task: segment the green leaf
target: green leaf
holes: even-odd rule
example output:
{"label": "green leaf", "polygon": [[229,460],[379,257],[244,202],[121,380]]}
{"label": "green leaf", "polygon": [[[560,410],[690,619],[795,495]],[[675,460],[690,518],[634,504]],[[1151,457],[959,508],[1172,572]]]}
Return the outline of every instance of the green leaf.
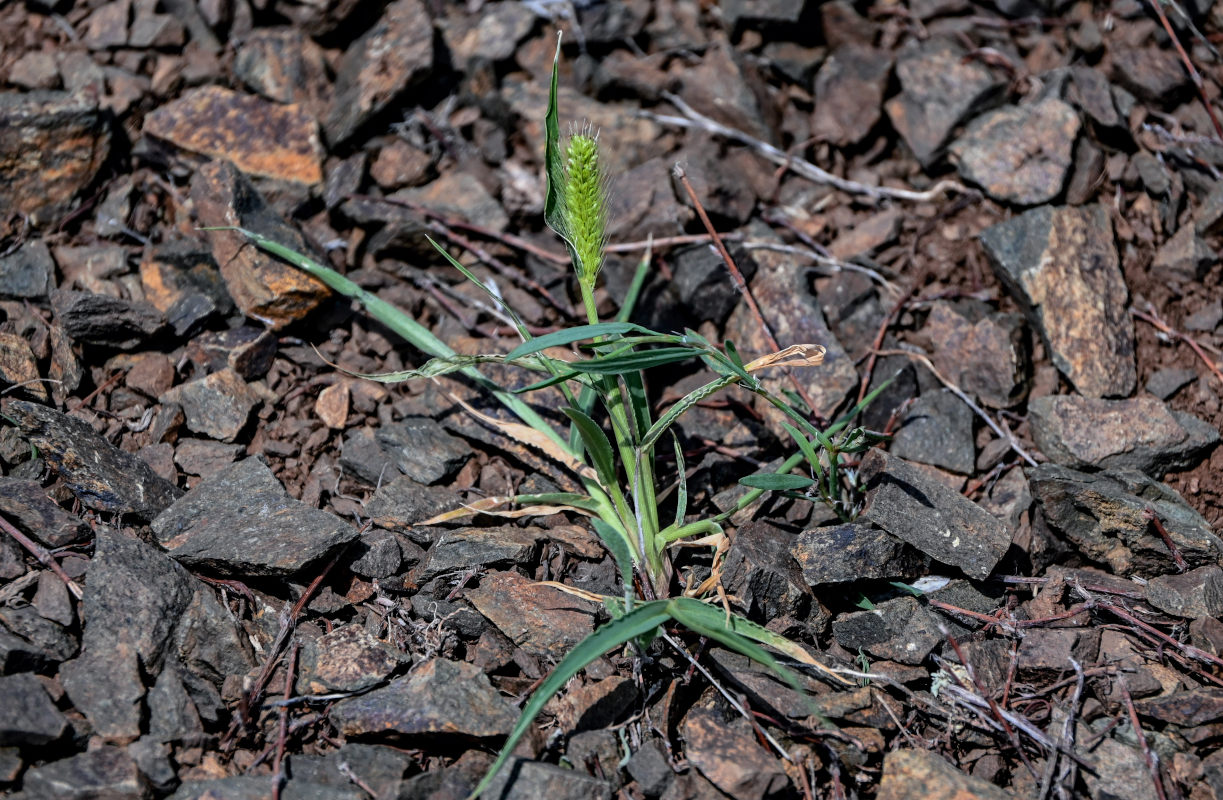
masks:
{"label": "green leaf", "polygon": [[620,322],[608,322],[591,325],[575,326],[530,339],[506,354],[506,359],[511,360],[539,352],[548,348],[567,345],[579,341],[604,336],[611,336],[634,332],[651,335],[660,335],[634,323]]}
{"label": "green leaf", "polygon": [[783,426],[792,437],[807,460],[814,468],[819,469],[820,465],[819,455],[809,440],[799,431],[788,423],[782,422]]}
{"label": "green leaf", "polygon": [[512,729],[492,766],[469,796],[467,800],[473,800],[488,788],[534,720],[550,699],[579,671],[612,649],[623,645],[639,636],[653,632],[669,618],[668,601],[654,601],[643,604],[592,632],[567,654],[540,685],[524,706],[520,717]]}
{"label": "green leaf", "polygon": [[545,159],[546,189],[544,207],[544,219],[546,224],[564,240],[575,269],[580,269],[578,256],[565,229],[565,202],[564,191],[565,181],[564,158],[560,145],[560,135],[557,94],[559,63],[561,51],[561,34],[558,30],[557,41],[549,90],[549,100],[545,120]]}
{"label": "green leaf", "polygon": [[739,483],[750,488],[771,491],[787,491],[804,489],[814,485],[814,481],[808,477],[799,475],[770,473],[757,473],[740,479]]}
{"label": "green leaf", "polygon": [[634,561],[632,548],[625,533],[602,519],[596,517],[591,520],[594,528],[601,541],[611,554],[619,570],[626,596],[631,597],[633,590],[633,569]]}
{"label": "green leaf", "polygon": [[653,445],[664,432],[685,412],[696,404],[735,382],[737,378],[731,376],[717,379],[694,390],[671,406],[646,433],[641,441],[641,447],[645,448]]}
{"label": "green leaf", "polygon": [[673,434],[673,439],[677,468],[677,488],[676,513],[674,527],[678,528],[683,525],[687,513],[688,495],[686,469],[682,446],[678,437]]}
{"label": "green leaf", "polygon": [[605,433],[589,416],[572,406],[561,409],[577,427],[586,448],[590,455],[600,480],[608,490],[617,485],[617,478],[613,450]]}
{"label": "green leaf", "polygon": [[569,367],[577,372],[604,375],[620,375],[691,359],[697,357],[698,353],[688,347],[665,347],[649,350],[635,351],[617,355],[594,358],[582,361],[570,362]]}
{"label": "green leaf", "polygon": [[466,267],[453,257],[438,243],[426,234],[426,238],[436,251],[442,255],[450,265],[462,274],[469,281],[477,286],[492,300],[494,305],[502,309],[510,318],[522,338],[526,341],[531,341],[531,335],[519,316],[507,303]]}

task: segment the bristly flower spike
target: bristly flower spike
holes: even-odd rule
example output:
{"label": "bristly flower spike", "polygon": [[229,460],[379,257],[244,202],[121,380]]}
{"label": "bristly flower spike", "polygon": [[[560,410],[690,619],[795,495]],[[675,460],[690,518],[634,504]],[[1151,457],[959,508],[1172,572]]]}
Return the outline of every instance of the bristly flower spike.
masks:
{"label": "bristly flower spike", "polygon": [[597,135],[588,125],[571,133],[566,148],[566,176],[563,198],[565,232],[578,257],[578,276],[581,282],[592,291],[596,277],[602,266],[607,222],[606,182],[599,160]]}

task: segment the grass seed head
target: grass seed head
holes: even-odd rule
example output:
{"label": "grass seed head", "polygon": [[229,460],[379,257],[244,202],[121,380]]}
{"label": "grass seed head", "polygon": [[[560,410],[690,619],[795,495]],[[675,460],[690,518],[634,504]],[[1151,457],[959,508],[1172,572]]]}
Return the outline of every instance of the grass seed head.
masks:
{"label": "grass seed head", "polygon": [[598,138],[588,126],[571,134],[566,147],[566,178],[564,198],[565,231],[579,258],[579,278],[591,287],[601,267],[606,236],[607,207],[605,178],[599,161]]}

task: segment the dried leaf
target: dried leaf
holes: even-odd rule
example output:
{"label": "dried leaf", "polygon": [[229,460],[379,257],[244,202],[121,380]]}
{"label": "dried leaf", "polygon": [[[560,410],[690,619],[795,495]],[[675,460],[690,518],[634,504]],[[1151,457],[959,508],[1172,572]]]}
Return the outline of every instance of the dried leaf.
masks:
{"label": "dried leaf", "polygon": [[546,435],[524,424],[499,420],[484,414],[476,410],[463,400],[452,394],[451,398],[461,405],[468,413],[485,424],[498,430],[522,444],[535,448],[581,477],[593,480],[599,479],[596,472],[573,454],[560,446]]}
{"label": "dried leaf", "polygon": [[745,365],[745,369],[750,373],[763,369],[773,367],[805,367],[822,365],[827,350],[823,345],[811,344],[795,344],[779,351],[759,358]]}

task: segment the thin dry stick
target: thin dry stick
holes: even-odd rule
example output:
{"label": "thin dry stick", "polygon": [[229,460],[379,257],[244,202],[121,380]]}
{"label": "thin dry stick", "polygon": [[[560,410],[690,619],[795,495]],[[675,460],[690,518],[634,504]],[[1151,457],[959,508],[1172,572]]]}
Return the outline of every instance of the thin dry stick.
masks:
{"label": "thin dry stick", "polygon": [[1151,750],[1147,741],[1127,686],[1124,677],[1119,675],[1117,679],[1117,686],[1123,697],[1130,719],[1134,734],[1137,738],[1147,767],[1154,785],[1159,800],[1167,800],[1160,774],[1158,758]]}
{"label": "thin dry stick", "polygon": [[1161,537],[1171,553],[1179,572],[1186,572],[1189,567],[1179,548],[1174,542],[1153,507],[1149,506],[1143,510],[1142,516],[1152,524],[1156,531]]}
{"label": "thin dry stick", "polygon": [[874,350],[879,355],[901,355],[920,362],[948,389],[958,397],[986,423],[998,436],[1007,440],[1013,451],[1033,467],[1037,466],[1037,462],[1024,450],[1012,432],[1007,428],[998,424],[982,409],[957,386],[939,373],[928,358],[923,355],[903,350]]}
{"label": "thin dry stick", "polygon": [[36,558],[41,563],[46,566],[58,577],[63,581],[69,590],[79,601],[83,596],[83,590],[64,571],[60,565],[46,549],[28,537],[9,522],[4,516],[0,516],[0,528],[12,537]]}
{"label": "thin dry stick", "polygon": [[[279,725],[273,769],[273,800],[280,800],[281,790],[285,780],[283,772],[283,758],[287,740],[289,710],[287,704],[279,708]],[[300,643],[295,643],[289,653],[282,701],[288,701],[292,694],[298,652],[300,647]]]}
{"label": "thin dry stick", "polygon": [[1173,43],[1198,92],[1200,98],[1208,114],[1219,140],[1223,140],[1223,128],[1204,90],[1203,79],[1193,64],[1170,23],[1164,11],[1160,0],[1147,0],[1149,4],[1157,14],[1167,34]]}
{"label": "thin dry stick", "polygon": [[1132,315],[1152,325],[1169,337],[1182,341],[1189,345],[1219,381],[1223,384],[1223,374],[1220,370],[1219,366],[1207,357],[1200,344],[1193,338],[1172,328],[1157,315],[1153,306],[1148,303],[1148,312],[1143,312],[1131,307],[1130,311]]}
{"label": "thin dry stick", "polygon": [[[714,227],[680,164],[676,163],[673,169],[675,176],[679,179],[728,269],[735,287],[744,298],[774,353],[782,350],[762,313],[744,278]],[[818,415],[815,404],[805,388],[798,380],[791,370],[785,368],[785,373],[808,408]]]}
{"label": "thin dry stick", "polygon": [[851,194],[864,195],[877,199],[887,198],[917,202],[933,202],[952,192],[967,193],[970,189],[954,181],[946,180],[940,181],[924,192],[880,186],[871,186],[842,178],[824,170],[806,160],[793,157],[776,147],[738,130],[721,124],[697,112],[678,96],[665,91],[661,95],[682,113],[683,117],[666,116],[646,111],[637,112],[642,116],[664,125],[687,128],[699,128],[723,137],[749,146],[770,161],[780,166],[786,166],[797,174],[814,182],[828,185]]}

